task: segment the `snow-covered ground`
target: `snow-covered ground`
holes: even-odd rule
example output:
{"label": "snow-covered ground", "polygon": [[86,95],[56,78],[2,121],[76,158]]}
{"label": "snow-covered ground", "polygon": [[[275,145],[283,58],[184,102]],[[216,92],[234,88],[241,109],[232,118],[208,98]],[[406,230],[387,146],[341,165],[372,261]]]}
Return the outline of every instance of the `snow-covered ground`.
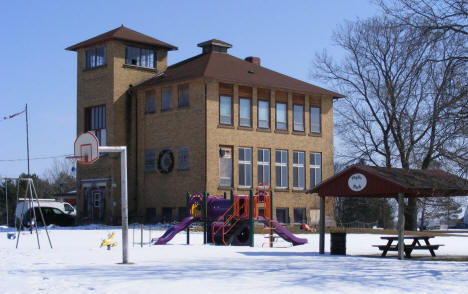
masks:
{"label": "snow-covered ground", "polygon": [[[309,244],[293,247],[283,241],[275,244],[276,248],[265,248],[261,246],[265,240],[262,235],[255,235],[255,248],[202,245],[202,233],[191,233],[191,245],[185,245],[186,237],[184,232],[179,233],[167,246],[148,246],[149,231],[145,231],[143,249],[138,244],[132,245],[133,234],[130,229],[129,259],[133,264],[125,265],[117,264],[122,261],[121,232],[118,227],[99,230],[71,229],[57,229],[49,231],[54,249],[49,248],[45,231],[40,231],[41,250],[37,250],[37,242],[34,234],[22,233],[19,244],[19,249],[15,249],[16,240],[8,240],[6,232],[0,232],[0,293],[172,293],[202,294],[221,293],[285,293],[289,294],[306,293],[466,293],[468,285],[468,262],[407,260],[400,261],[394,258],[366,257],[361,255],[377,255],[380,251],[370,245],[385,243],[376,235],[347,234],[347,256],[318,255],[318,234],[299,235],[309,239]],[[468,236],[462,237],[435,237],[431,243],[446,244],[437,251],[438,255],[468,256]],[[111,232],[115,232],[115,239],[119,244],[110,251],[99,247],[101,240]],[[152,238],[161,235],[164,231],[152,231]],[[416,255],[429,255],[429,252],[417,252]],[[139,232],[135,232],[135,239],[139,242]],[[327,252],[329,247],[328,234],[326,241]]]}

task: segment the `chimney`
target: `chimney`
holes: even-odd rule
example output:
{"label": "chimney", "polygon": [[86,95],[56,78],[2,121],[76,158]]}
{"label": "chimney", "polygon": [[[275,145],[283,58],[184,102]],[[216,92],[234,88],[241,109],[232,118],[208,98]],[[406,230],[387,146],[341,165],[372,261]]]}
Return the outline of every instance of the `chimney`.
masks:
{"label": "chimney", "polygon": [[260,66],[260,58],[258,57],[248,56],[250,57],[246,57],[245,60],[249,62],[257,65]]}
{"label": "chimney", "polygon": [[212,52],[216,52],[227,53],[227,49],[232,48],[232,45],[223,41],[215,39],[212,39],[198,44],[197,46],[202,48],[202,52],[203,54]]}

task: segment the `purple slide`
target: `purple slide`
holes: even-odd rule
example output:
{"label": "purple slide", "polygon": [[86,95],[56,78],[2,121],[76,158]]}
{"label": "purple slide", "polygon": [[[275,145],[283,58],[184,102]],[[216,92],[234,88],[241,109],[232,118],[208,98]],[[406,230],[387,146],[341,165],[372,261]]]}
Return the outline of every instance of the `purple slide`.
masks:
{"label": "purple slide", "polygon": [[161,237],[157,238],[154,238],[150,241],[152,241],[154,245],[163,245],[170,241],[175,235],[189,226],[195,219],[194,217],[190,216],[191,217],[187,217],[184,219],[178,224],[170,227]]}
{"label": "purple slide", "polygon": [[[272,220],[272,225],[274,228],[274,232],[275,232],[282,238],[287,241],[292,243],[294,245],[293,246],[306,244],[308,242],[307,239],[301,238],[299,238],[295,236],[285,228],[279,224],[276,220]],[[258,221],[262,222],[264,225],[269,226],[269,220],[268,220],[263,217],[259,216]]]}

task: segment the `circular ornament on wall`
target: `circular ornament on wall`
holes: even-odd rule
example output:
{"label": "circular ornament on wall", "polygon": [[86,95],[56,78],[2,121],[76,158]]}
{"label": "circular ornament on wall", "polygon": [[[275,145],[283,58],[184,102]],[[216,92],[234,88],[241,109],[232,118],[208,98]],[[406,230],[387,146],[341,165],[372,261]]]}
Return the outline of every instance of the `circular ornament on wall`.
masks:
{"label": "circular ornament on wall", "polygon": [[158,160],[158,169],[161,173],[166,174],[172,171],[172,170],[174,166],[174,158],[173,154],[171,150],[163,150],[159,153]]}
{"label": "circular ornament on wall", "polygon": [[350,176],[348,180],[348,187],[353,191],[358,192],[362,190],[366,187],[367,183],[367,179],[366,178],[363,174],[359,173],[355,173]]}

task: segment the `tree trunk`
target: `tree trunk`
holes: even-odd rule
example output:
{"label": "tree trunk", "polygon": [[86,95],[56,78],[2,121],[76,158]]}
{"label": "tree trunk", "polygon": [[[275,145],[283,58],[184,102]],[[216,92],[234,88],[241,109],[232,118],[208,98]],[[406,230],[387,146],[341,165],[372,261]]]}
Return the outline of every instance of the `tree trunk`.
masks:
{"label": "tree trunk", "polygon": [[410,197],[412,198],[408,198],[408,203],[406,207],[405,208],[405,230],[413,230],[413,231],[417,230],[417,198]]}

